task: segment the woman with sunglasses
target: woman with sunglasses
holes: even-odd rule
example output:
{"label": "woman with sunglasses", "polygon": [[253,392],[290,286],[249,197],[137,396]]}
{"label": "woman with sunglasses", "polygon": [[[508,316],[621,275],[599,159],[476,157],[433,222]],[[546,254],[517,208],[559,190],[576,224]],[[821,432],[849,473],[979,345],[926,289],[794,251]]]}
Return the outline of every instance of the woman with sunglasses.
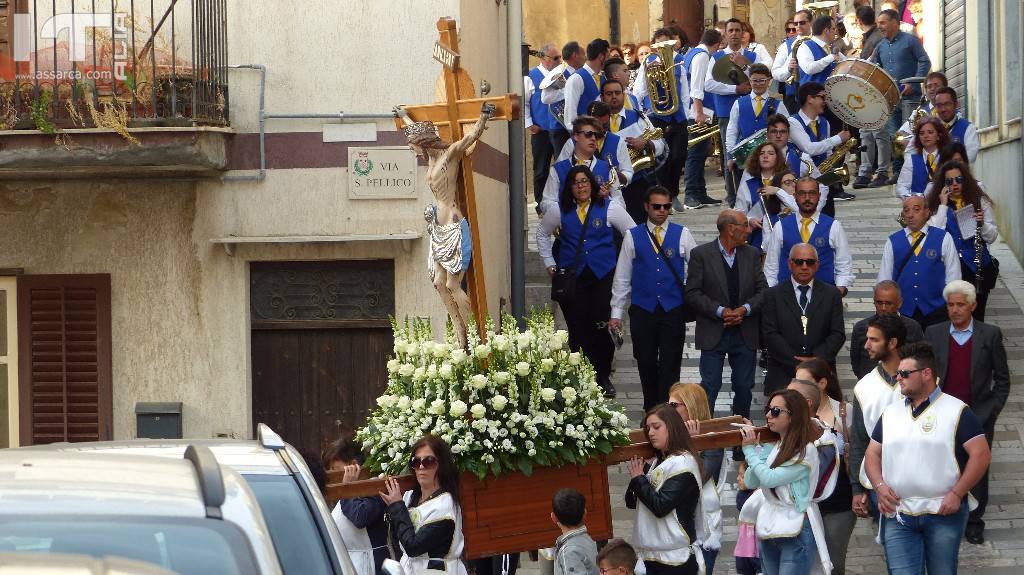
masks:
{"label": "woman with sunglasses", "polygon": [[899,198],[903,199],[912,195],[924,195],[927,184],[933,179],[934,173],[942,162],[940,153],[950,142],[949,132],[941,120],[935,117],[926,117],[918,122],[914,129],[913,145],[908,147],[896,185],[896,192]]}
{"label": "woman with sunglasses", "polygon": [[657,453],[652,465],[635,456],[627,465],[631,478],[625,497],[627,508],[638,510],[634,531],[634,546],[649,575],[696,575],[704,559],[698,542],[708,538],[702,517],[700,490],[701,469],[685,425],[674,407],[668,404],[660,404],[646,413],[643,426],[648,440]]}
{"label": "woman with sunglasses", "polygon": [[754,514],[764,575],[794,575],[810,573],[817,552],[824,565],[828,563],[827,548],[823,539],[816,538],[815,532],[822,533],[821,520],[815,504],[811,503],[812,491],[811,478],[818,478],[818,455],[813,443],[812,425],[807,400],[797,391],[785,389],[771,393],[766,410],[767,427],[781,436],[778,442],[761,445],[759,434],[752,426],[742,428],[743,450],[747,466],[743,481],[748,488],[759,488],[759,496],[749,499],[741,512],[741,521]]}
{"label": "woman with sunglasses", "polygon": [[795,378],[814,383],[820,394],[821,400],[817,413],[811,415],[835,437],[835,446],[839,454],[838,476],[832,493],[817,504],[822,516],[830,558],[833,563],[833,575],[844,575],[846,551],[856,522],[856,515],[852,512],[853,496],[848,466],[849,446],[849,429],[852,417],[848,410],[838,381],[830,365],[825,360],[816,357],[797,364]]}
{"label": "woman with sunglasses", "polygon": [[[704,525],[707,531],[706,535],[699,542],[704,559],[706,575],[711,574],[721,546],[722,530],[722,516],[720,494],[717,487],[724,457],[724,449],[719,448],[701,451],[702,475],[701,499]],[[701,385],[692,383],[676,383],[669,389],[669,405],[673,407],[684,422],[688,433],[691,437],[700,433],[700,422],[712,419],[706,393]]]}
{"label": "woman with sunglasses", "polygon": [[[605,326],[611,314],[611,294],[617,255],[613,229],[624,236],[636,224],[620,202],[603,196],[599,185],[590,169],[582,165],[575,165],[567,172],[559,198],[558,210],[548,209],[537,226],[537,240],[538,250],[551,278],[560,268],[576,275],[574,294],[558,302],[566,319],[569,336],[569,346],[574,351],[582,351],[595,368],[598,382],[609,397],[614,397],[615,392],[610,381],[611,363],[615,348]],[[557,231],[559,235],[557,254],[553,253],[553,237]]]}
{"label": "woman with sunglasses", "polygon": [[[776,175],[789,174],[789,169],[785,157],[773,143],[765,142],[756,147],[747,159],[744,172],[741,178],[735,204],[735,209],[746,214],[752,230],[748,243],[758,249],[762,248],[765,208],[763,200],[769,197],[775,197],[780,201],[784,201],[783,196],[776,196],[781,190],[771,182]],[[770,225],[777,224],[779,209],[769,210]],[[796,205],[792,195],[788,195],[795,209]],[[793,183],[795,192],[795,177]],[[760,195],[763,191],[765,198]]]}
{"label": "woman with sunglasses", "polygon": [[390,476],[386,481],[386,492],[378,493],[387,507],[387,515],[392,525],[392,533],[403,551],[401,562],[404,572],[409,574],[444,573],[451,575],[468,575],[461,558],[464,544],[461,514],[459,507],[459,474],[449,447],[442,439],[432,435],[425,435],[414,444],[410,464],[416,480],[413,489],[402,494],[397,480]]}
{"label": "woman with sunglasses", "polygon": [[[936,173],[931,190],[927,197],[927,204],[933,215],[927,224],[947,230],[952,238],[959,255],[962,279],[975,285],[977,305],[972,316],[979,321],[984,321],[989,291],[998,273],[998,269],[994,267],[988,247],[998,239],[998,230],[995,219],[993,202],[974,178],[967,163],[953,160],[942,165]],[[977,282],[976,241],[975,234],[981,229],[981,273],[984,285],[979,287]],[[958,218],[957,213],[966,208],[971,212],[970,225],[965,229],[967,222]]]}

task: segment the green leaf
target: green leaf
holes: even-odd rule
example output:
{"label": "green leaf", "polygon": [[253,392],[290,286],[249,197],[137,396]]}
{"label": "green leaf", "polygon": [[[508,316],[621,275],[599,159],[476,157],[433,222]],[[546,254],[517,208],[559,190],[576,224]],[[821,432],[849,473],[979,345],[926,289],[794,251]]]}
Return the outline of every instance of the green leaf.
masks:
{"label": "green leaf", "polygon": [[534,457],[537,463],[541,464],[542,466],[546,466],[550,465],[550,460],[546,452],[538,450],[536,455]]}
{"label": "green leaf", "polygon": [[524,475],[528,476],[532,476],[532,467],[531,463],[527,457],[520,457],[518,461],[518,465],[520,470]]}
{"label": "green leaf", "polygon": [[491,470],[495,477],[500,476],[502,470],[501,465],[499,460],[496,459],[490,464]]}
{"label": "green leaf", "polygon": [[556,449],[563,463],[575,463],[576,459],[574,453],[570,450],[564,446],[557,446]]}
{"label": "green leaf", "polygon": [[600,439],[596,442],[596,446],[598,450],[605,454],[611,453],[612,449],[612,445],[608,441],[604,439]]}

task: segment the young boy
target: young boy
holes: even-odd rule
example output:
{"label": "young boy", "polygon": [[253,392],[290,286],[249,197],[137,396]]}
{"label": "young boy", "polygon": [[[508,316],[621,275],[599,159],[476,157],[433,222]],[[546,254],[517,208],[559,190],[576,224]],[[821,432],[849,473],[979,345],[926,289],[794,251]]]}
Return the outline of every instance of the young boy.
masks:
{"label": "young boy", "polygon": [[604,575],[634,575],[634,569],[637,563],[637,555],[633,547],[628,543],[621,539],[613,539],[606,544],[601,550],[598,555],[598,565],[600,573]]}
{"label": "young boy", "polygon": [[560,528],[562,535],[555,541],[554,575],[599,575],[597,564],[597,546],[591,538],[584,523],[585,511],[585,498],[578,490],[564,487],[553,496],[551,519]]}

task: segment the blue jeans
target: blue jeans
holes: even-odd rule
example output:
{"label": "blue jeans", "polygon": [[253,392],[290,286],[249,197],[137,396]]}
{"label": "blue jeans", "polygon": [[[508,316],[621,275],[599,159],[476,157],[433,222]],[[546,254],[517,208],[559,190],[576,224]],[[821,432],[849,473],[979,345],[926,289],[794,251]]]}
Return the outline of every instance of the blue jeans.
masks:
{"label": "blue jeans", "polygon": [[712,575],[713,569],[718,555],[721,550],[708,550],[701,548],[705,565],[705,575]]}
{"label": "blue jeans", "polygon": [[818,555],[817,549],[809,523],[806,518],[800,533],[794,537],[759,540],[760,558],[764,575],[807,575]]}
{"label": "blue jeans", "polygon": [[947,516],[928,514],[916,516],[901,514],[902,525],[896,518],[882,517],[882,538],[887,560],[889,575],[921,575],[927,566],[928,575],[956,575],[959,549],[969,513],[967,501],[964,500],[959,511]]}
{"label": "blue jeans", "polygon": [[734,395],[731,412],[749,419],[756,360],[756,352],[749,348],[743,339],[741,331],[737,328],[727,328],[715,348],[702,350],[699,362],[699,370],[701,378],[701,384],[708,398],[710,411],[714,415],[716,400],[722,385],[722,375],[725,359],[727,354],[732,372],[731,385]]}

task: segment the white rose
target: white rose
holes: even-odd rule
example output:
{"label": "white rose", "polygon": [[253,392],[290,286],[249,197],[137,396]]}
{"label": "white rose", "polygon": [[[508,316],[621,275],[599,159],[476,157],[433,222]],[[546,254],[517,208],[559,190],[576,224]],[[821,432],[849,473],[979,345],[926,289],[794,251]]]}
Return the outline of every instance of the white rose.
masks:
{"label": "white rose", "polygon": [[490,347],[485,344],[478,344],[474,349],[474,355],[478,358],[486,358],[490,353]]}
{"label": "white rose", "polygon": [[499,412],[503,410],[506,406],[508,402],[507,398],[501,395],[495,395],[491,400],[491,404],[494,409]]}
{"label": "white rose", "polygon": [[557,396],[557,390],[550,388],[542,388],[540,391],[541,397],[545,402],[549,402],[554,401]]}
{"label": "white rose", "polygon": [[414,374],[415,370],[414,365],[405,363],[401,365],[398,369],[398,374],[404,377],[408,377]]}
{"label": "white rose", "polygon": [[445,357],[448,355],[449,349],[448,345],[444,343],[439,343],[434,345],[433,350],[433,354],[436,358],[440,359]]}
{"label": "white rose", "polygon": [[486,414],[486,409],[483,405],[479,404],[474,404],[470,409],[471,413],[475,419],[482,419]]}
{"label": "white rose", "polygon": [[403,396],[398,399],[397,404],[398,408],[403,411],[407,411],[412,403],[412,400],[407,396]]}
{"label": "white rose", "polygon": [[468,357],[467,353],[461,349],[456,349],[451,352],[451,362],[456,365],[459,365],[466,361]]}
{"label": "white rose", "polygon": [[429,365],[426,370],[426,376],[428,379],[432,379],[436,378],[438,374],[437,367],[434,365]]}
{"label": "white rose", "polygon": [[413,373],[413,377],[414,381],[418,382],[422,382],[426,377],[426,369],[421,366],[420,367],[416,367]]}
{"label": "white rose", "polygon": [[504,384],[509,382],[511,378],[511,374],[505,371],[499,371],[493,374],[493,379],[499,384]]}
{"label": "white rose", "polygon": [[427,411],[435,415],[442,415],[444,412],[444,401],[440,399],[436,399],[431,402],[430,408]]}
{"label": "white rose", "polygon": [[478,390],[485,388],[488,382],[487,377],[481,374],[476,374],[470,377],[470,382],[472,387]]}
{"label": "white rose", "polygon": [[443,363],[438,371],[441,378],[447,379],[451,379],[453,376],[453,368],[451,364],[447,363]]}
{"label": "white rose", "polygon": [[557,347],[561,347],[568,343],[569,339],[569,336],[566,330],[557,330],[554,335],[554,336],[558,338],[559,343]]}
{"label": "white rose", "polygon": [[400,366],[400,362],[396,359],[390,359],[387,363],[387,371],[392,374],[397,372]]}
{"label": "white rose", "polygon": [[580,365],[581,361],[581,354],[578,352],[573,352],[569,354],[568,361],[570,365],[575,366]]}
{"label": "white rose", "polygon": [[527,330],[517,335],[517,344],[519,348],[524,349],[529,347],[531,343],[533,336],[531,330]]}
{"label": "white rose", "polygon": [[425,406],[426,402],[424,398],[418,398],[412,401],[412,408],[416,411],[421,411]]}
{"label": "white rose", "polygon": [[566,387],[562,389],[562,396],[567,402],[571,402],[575,400],[577,396],[577,393],[575,389],[571,387]]}
{"label": "white rose", "polygon": [[502,352],[507,351],[510,343],[508,337],[502,334],[499,334],[494,336],[491,340],[491,344],[493,348],[497,350]]}
{"label": "white rose", "polygon": [[423,355],[431,355],[435,344],[433,341],[427,341],[421,342],[420,346],[420,350]]}
{"label": "white rose", "polygon": [[562,347],[561,338],[556,334],[551,335],[548,340],[548,345],[551,349],[556,350],[560,349]]}
{"label": "white rose", "polygon": [[525,362],[518,362],[516,365],[516,370],[518,375],[524,377],[529,375],[530,371],[530,367],[529,363]]}
{"label": "white rose", "polygon": [[554,360],[550,358],[543,358],[541,362],[541,368],[543,372],[548,373],[554,370],[555,366]]}
{"label": "white rose", "polygon": [[376,402],[380,407],[384,408],[388,408],[394,405],[396,400],[394,396],[385,394],[377,398]]}
{"label": "white rose", "polygon": [[461,417],[468,411],[468,407],[466,403],[460,400],[455,400],[451,405],[449,411],[449,415],[456,418]]}

